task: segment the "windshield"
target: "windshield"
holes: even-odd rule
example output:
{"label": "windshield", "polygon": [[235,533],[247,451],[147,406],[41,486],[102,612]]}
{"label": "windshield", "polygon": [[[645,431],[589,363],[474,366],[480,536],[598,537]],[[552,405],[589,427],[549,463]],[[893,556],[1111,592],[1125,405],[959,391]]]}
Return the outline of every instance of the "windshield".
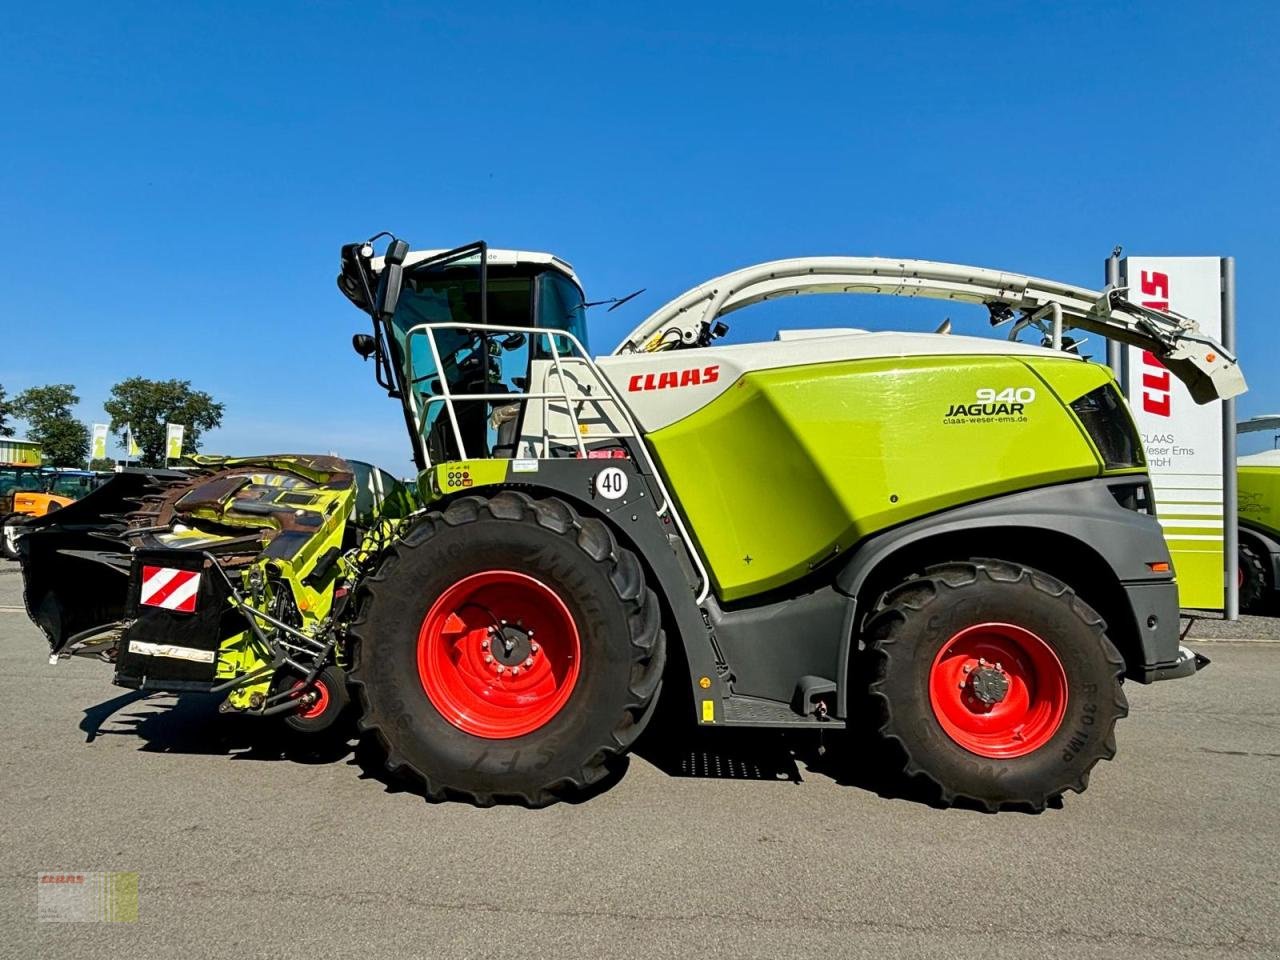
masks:
{"label": "windshield", "polygon": [[[585,351],[588,347],[586,312],[583,294],[576,284],[567,277],[556,272],[549,271],[540,275],[537,327],[563,329],[572,334],[582,345]],[[571,352],[572,346],[566,337],[556,337],[556,349],[563,354]],[[545,340],[539,340],[539,356],[549,353]]]}
{"label": "windshield", "polygon": [[0,470],[0,496],[17,492],[32,492],[42,490],[42,477],[38,468],[6,468]]}
{"label": "windshield", "polygon": [[79,499],[88,493],[93,487],[93,476],[67,474],[55,476],[48,491],[56,495]]}

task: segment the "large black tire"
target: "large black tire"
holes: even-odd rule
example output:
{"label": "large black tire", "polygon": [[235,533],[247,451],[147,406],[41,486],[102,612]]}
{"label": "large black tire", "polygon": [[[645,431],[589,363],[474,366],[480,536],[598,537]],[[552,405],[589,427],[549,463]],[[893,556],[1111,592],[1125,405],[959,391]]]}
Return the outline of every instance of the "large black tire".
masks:
{"label": "large black tire", "polygon": [[[539,807],[573,795],[602,780],[645,728],[660,690],[666,651],[659,604],[635,555],[618,545],[606,524],[580,516],[564,502],[505,491],[488,498],[473,496],[451,502],[443,512],[431,512],[389,554],[364,588],[360,613],[351,631],[353,642],[351,680],[363,710],[362,728],[375,733],[385,751],[388,770],[416,780],[429,799],[463,799],[481,805],[507,801]],[[420,630],[435,601],[468,577],[505,570],[535,579],[561,600],[577,631],[581,650],[577,678],[562,706],[534,730],[506,738],[478,735],[446,716],[427,694],[419,663]]]}
{"label": "large black tire", "polygon": [[1239,607],[1242,612],[1257,614],[1266,612],[1270,591],[1270,578],[1262,555],[1249,543],[1242,540],[1238,548],[1238,561]]}
{"label": "large black tire", "polygon": [[[1115,755],[1114,724],[1128,712],[1122,686],[1124,660],[1105,634],[1104,621],[1065,584],[1037,570],[993,559],[937,565],[885,592],[866,625],[867,653],[871,659],[869,693],[885,746],[906,774],[931,784],[939,801],[947,806],[963,799],[991,811],[1007,808],[1041,810],[1067,790],[1084,791],[1094,764]],[[1061,723],[1044,725],[1019,745],[1002,748],[1010,755],[997,755],[988,744],[965,746],[963,734],[955,735],[944,727],[945,710],[934,705],[945,701],[952,688],[941,651],[955,652],[958,637],[985,637],[987,628],[999,634],[1006,624],[1015,628],[1007,633],[1017,639],[1020,630],[1035,635],[1038,653],[1050,666],[1039,691],[1040,702],[1051,699],[1051,680],[1062,693]],[[977,688],[962,684],[952,703],[970,703],[975,713],[992,709],[973,699]],[[960,676],[970,680],[972,660]],[[1045,659],[1044,645],[1053,655]],[[1020,727],[1015,739],[1024,740]]]}

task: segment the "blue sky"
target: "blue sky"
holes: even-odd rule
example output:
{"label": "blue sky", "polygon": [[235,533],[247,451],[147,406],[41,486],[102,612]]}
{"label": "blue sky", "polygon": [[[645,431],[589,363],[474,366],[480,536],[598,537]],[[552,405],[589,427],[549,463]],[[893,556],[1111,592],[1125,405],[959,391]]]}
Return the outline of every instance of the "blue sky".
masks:
{"label": "blue sky", "polygon": [[[363,321],[334,288],[339,244],[389,228],[422,248],[473,241],[554,252],[574,262],[593,298],[647,287],[646,295],[612,314],[593,312],[593,346],[601,352],[664,300],[711,276],[758,260],[826,252],[955,260],[1101,286],[1103,257],[1119,242],[1131,253],[1234,255],[1238,259],[1240,350],[1253,390],[1239,402],[1242,415],[1280,411],[1274,368],[1280,340],[1270,288],[1280,254],[1277,191],[1280,14],[1275,4],[590,4],[177,3],[10,5],[1,37],[0,233],[5,247],[0,305],[0,381],[12,393],[36,383],[75,382],[85,421],[100,420],[109,385],[129,375],[185,378],[227,403],[225,425],[204,444],[207,452],[336,451],[408,472],[409,450],[397,412],[348,345]],[[980,331],[981,316],[947,306],[845,296],[739,313],[737,338],[769,337],[778,325],[819,322],[924,328],[951,314],[965,330]]]}

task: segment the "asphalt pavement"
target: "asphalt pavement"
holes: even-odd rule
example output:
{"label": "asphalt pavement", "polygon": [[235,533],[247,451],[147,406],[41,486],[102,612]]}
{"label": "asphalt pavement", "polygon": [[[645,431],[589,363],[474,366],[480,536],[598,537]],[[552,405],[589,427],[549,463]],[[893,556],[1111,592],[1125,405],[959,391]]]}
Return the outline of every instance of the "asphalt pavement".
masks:
{"label": "asphalt pavement", "polygon": [[[820,758],[813,740],[732,737],[719,730],[637,755],[612,787],[585,802],[537,811],[429,803],[380,776],[366,749],[339,750],[326,757],[287,756],[257,722],[217,716],[205,702],[143,696],[111,686],[109,665],[82,660],[48,666],[44,640],[21,612],[16,566],[0,563],[0,700],[8,721],[2,745],[4,841],[0,848],[0,958],[388,957],[736,957],[1159,958],[1280,956],[1280,643],[1208,641],[1201,648],[1214,662],[1195,678],[1130,689],[1131,715],[1119,726],[1119,756],[1095,770],[1090,790],[1041,815],[940,810],[884,785],[860,766],[850,744],[830,736]],[[139,876],[137,923],[37,922],[37,874],[43,871],[127,871]],[[1246,641],[1272,625],[1193,623],[1190,642],[1220,628]]]}

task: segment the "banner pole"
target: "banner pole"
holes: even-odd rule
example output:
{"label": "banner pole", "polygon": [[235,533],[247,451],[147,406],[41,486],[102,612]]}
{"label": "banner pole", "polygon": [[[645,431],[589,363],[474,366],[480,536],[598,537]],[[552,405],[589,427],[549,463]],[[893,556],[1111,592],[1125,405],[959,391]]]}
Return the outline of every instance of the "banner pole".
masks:
{"label": "banner pole", "polygon": [[[1235,398],[1229,398],[1222,402],[1223,460],[1223,526],[1224,534],[1225,620],[1234,621],[1239,619],[1238,522],[1237,441]],[[1221,260],[1221,290],[1222,344],[1229,351],[1236,354],[1235,275],[1235,257],[1226,257]]]}
{"label": "banner pole", "polygon": [[[1119,342],[1113,339],[1107,339],[1107,363],[1117,378],[1122,378],[1123,374],[1121,363],[1123,355],[1122,346]],[[1118,253],[1114,252],[1105,260],[1105,282],[1107,286],[1115,287],[1119,286],[1120,278],[1120,259]]]}

